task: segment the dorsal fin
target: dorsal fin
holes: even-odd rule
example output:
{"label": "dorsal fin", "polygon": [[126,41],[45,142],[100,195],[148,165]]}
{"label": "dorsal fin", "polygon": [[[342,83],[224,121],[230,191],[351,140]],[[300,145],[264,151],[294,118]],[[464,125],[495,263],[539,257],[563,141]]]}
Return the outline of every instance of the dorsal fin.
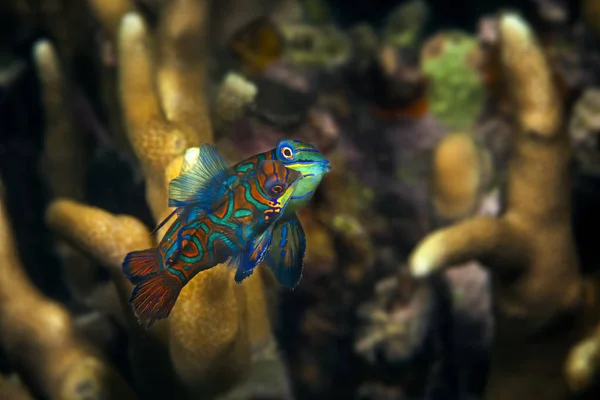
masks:
{"label": "dorsal fin", "polygon": [[168,222],[176,213],[178,214],[180,213],[180,209],[176,209],[174,210],[158,224],[150,234],[151,237]]}
{"label": "dorsal fin", "polygon": [[192,206],[202,208],[207,208],[219,197],[220,191],[220,186],[229,174],[230,164],[224,156],[220,154],[216,146],[209,144],[203,144],[200,148],[196,164],[191,169],[172,180],[169,187],[169,207],[183,207]]}

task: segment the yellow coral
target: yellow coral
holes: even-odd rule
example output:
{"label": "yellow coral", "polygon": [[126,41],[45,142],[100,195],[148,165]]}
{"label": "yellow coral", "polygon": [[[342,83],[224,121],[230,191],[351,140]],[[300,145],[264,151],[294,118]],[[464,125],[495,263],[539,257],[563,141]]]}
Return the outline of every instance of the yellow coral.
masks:
{"label": "yellow coral", "polygon": [[82,390],[95,397],[122,398],[134,398],[133,394],[121,378],[78,336],[68,311],[61,305],[45,297],[31,283],[22,268],[13,240],[13,236],[2,198],[0,200],[0,313],[2,317],[0,324],[1,337],[0,342],[9,359],[37,390],[52,399],[74,399],[86,395]]}
{"label": "yellow coral", "polygon": [[465,217],[475,210],[478,201],[481,187],[481,177],[482,161],[478,150],[472,138],[465,134],[456,133],[447,136],[438,144],[434,152],[433,163],[433,203],[436,213],[444,219],[456,220]]}
{"label": "yellow coral", "polygon": [[[514,152],[509,166],[506,194],[506,211],[498,218],[476,217],[430,234],[415,249],[410,259],[411,270],[414,275],[423,276],[447,266],[456,266],[472,260],[482,261],[495,275],[493,292],[495,307],[496,334],[492,349],[492,364],[485,395],[486,399],[527,398],[562,399],[571,398],[567,381],[563,375],[563,363],[567,362],[567,373],[573,383],[573,360],[566,360],[570,347],[590,332],[590,328],[598,321],[598,302],[589,296],[592,285],[584,281],[580,275],[571,229],[571,197],[569,177],[570,146],[562,125],[562,104],[553,85],[549,67],[533,34],[524,20],[512,13],[500,17],[501,55],[509,90],[513,97],[517,123]],[[595,348],[584,343],[573,357],[584,356],[593,361],[585,350]],[[575,386],[584,387],[580,379]]]}
{"label": "yellow coral", "polygon": [[[261,274],[255,274],[242,285],[236,285],[228,268],[218,266],[199,275],[183,289],[169,319],[156,324],[149,332],[141,331],[133,321],[128,300],[132,287],[120,274],[121,263],[127,252],[149,247],[152,243],[147,228],[133,217],[113,215],[105,211],[66,200],[57,200],[47,210],[47,222],[54,231],[108,267],[118,288],[134,339],[131,343],[138,381],[149,391],[167,396],[179,393],[178,384],[188,395],[213,397],[240,384],[251,371],[251,345],[266,343],[273,340],[271,332]],[[167,207],[167,186],[169,181],[181,172],[184,151],[189,147],[213,140],[204,98],[206,2],[179,0],[166,4],[156,29],[151,34],[139,14],[131,13],[124,16],[118,36],[119,62],[119,88],[127,135],[142,168],[146,181],[147,199],[157,223],[171,211]],[[104,2],[94,2],[105,21],[114,19],[110,10],[102,10]]]}

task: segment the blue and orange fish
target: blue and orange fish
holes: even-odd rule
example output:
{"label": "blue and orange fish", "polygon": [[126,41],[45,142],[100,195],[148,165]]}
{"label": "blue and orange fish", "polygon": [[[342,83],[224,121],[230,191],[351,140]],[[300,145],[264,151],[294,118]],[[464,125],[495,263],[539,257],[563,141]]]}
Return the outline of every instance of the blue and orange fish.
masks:
{"label": "blue and orange fish", "polygon": [[250,275],[261,260],[270,243],[272,236],[267,229],[283,215],[290,201],[295,185],[303,175],[298,171],[285,168],[282,162],[274,160],[264,160],[239,179],[235,186],[225,188],[222,195],[205,210],[185,214],[186,218],[177,218],[173,223],[157,247],[128,253],[121,268],[130,281],[136,285],[130,300],[139,322],[148,328],[158,319],[166,318],[170,313],[182,288],[198,273],[225,262],[238,268],[234,279],[239,283]]}
{"label": "blue and orange fish", "polygon": [[197,162],[190,170],[171,181],[169,193],[169,207],[176,207],[175,211],[156,228],[158,229],[176,213],[186,222],[195,219],[197,214],[207,210],[214,201],[222,196],[226,190],[231,190],[264,160],[278,160],[287,168],[300,172],[302,176],[294,186],[289,202],[282,215],[274,224],[270,225],[266,233],[272,237],[265,253],[265,260],[267,265],[281,284],[293,289],[301,279],[306,245],[306,237],[295,211],[309,202],[325,174],[332,170],[329,161],[312,145],[297,140],[281,139],[275,148],[242,161],[233,166],[220,154],[215,146],[208,144],[201,145]]}

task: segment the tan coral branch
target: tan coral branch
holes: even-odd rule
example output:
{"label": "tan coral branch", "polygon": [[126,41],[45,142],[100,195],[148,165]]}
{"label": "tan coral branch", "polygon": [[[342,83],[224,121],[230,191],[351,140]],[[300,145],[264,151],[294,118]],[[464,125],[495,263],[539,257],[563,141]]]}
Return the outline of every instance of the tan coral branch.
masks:
{"label": "tan coral branch", "polygon": [[[576,393],[582,393],[595,383],[598,384],[600,377],[600,325],[597,325],[595,329],[591,330],[591,334],[582,340],[573,347],[568,356],[565,365],[565,371],[568,384],[572,391]],[[590,307],[591,313],[597,314],[600,310],[600,282],[596,280],[587,284],[592,283],[586,293],[588,297],[594,297],[587,299],[586,304],[595,304],[595,307]]]}
{"label": "tan coral branch", "polygon": [[179,128],[183,130],[190,129],[187,133],[189,147],[201,143],[213,141],[212,128],[208,116],[205,95],[205,77],[208,58],[206,37],[209,23],[208,15],[210,0],[174,0],[169,2],[163,13],[157,32],[158,36],[157,64],[158,68],[157,75],[158,88],[167,120],[174,122],[182,121],[186,123]]}
{"label": "tan coral branch", "polygon": [[76,199],[81,199],[83,195],[86,166],[85,157],[84,136],[77,132],[73,125],[72,112],[68,99],[69,98],[56,52],[50,41],[42,40],[35,44],[34,51],[34,57],[42,85],[42,93],[46,131],[44,138],[44,151],[40,170],[44,176],[53,195],[70,197]]}
{"label": "tan coral branch", "polygon": [[115,43],[118,35],[122,17],[127,13],[134,10],[131,0],[88,0],[96,16],[100,22],[102,27],[106,30],[111,40]]}
{"label": "tan coral branch", "polygon": [[513,98],[518,111],[519,126],[525,131],[534,131],[543,136],[555,136],[562,122],[562,108],[556,106],[559,104],[558,93],[552,79],[552,74],[541,48],[538,44],[533,32],[517,15],[505,15],[501,21],[501,58],[505,69],[504,76],[510,86]]}
{"label": "tan coral branch", "polygon": [[152,243],[150,233],[144,224],[135,218],[126,215],[116,216],[98,208],[82,205],[74,201],[63,199],[58,199],[51,204],[46,212],[46,222],[52,229],[76,244],[85,252],[106,265],[114,275],[122,277],[121,266],[123,259],[129,251],[151,247]]}
{"label": "tan coral branch", "polygon": [[[174,124],[166,119],[158,92],[155,75],[153,44],[143,20],[137,13],[129,13],[123,18],[119,41],[119,85],[128,136],[146,177],[147,197],[155,219],[159,220],[164,217],[167,206],[166,188],[164,184],[164,172],[168,165],[175,157],[183,155],[185,149],[198,144],[198,133],[193,125],[187,125],[182,120]],[[194,100],[180,97],[179,101],[183,103]]]}
{"label": "tan coral branch", "polygon": [[[84,195],[87,166],[87,150],[84,139],[85,135],[78,131],[73,115],[67,81],[63,76],[63,72],[53,45],[47,40],[39,40],[34,47],[34,57],[39,76],[42,84],[43,103],[45,114],[45,125],[44,146],[40,170],[51,196],[62,196],[81,201]],[[77,301],[89,305],[94,292],[98,290],[98,283],[96,279],[95,268],[86,257],[62,241],[56,241],[56,250],[63,262],[63,269],[68,286],[71,293]]]}
{"label": "tan coral branch", "polygon": [[[212,141],[212,134],[203,97],[203,83],[206,58],[203,52],[195,54],[195,49],[205,49],[204,27],[206,15],[205,3],[180,0],[169,4],[160,17],[157,30],[151,34],[140,16],[134,12],[124,15],[119,35],[119,87],[127,134],[144,173],[147,190],[147,199],[156,221],[160,221],[169,211],[167,207],[167,182],[180,172],[183,150],[202,141]],[[146,358],[146,369],[138,361],[136,368],[138,379],[145,385],[162,392],[171,384],[161,381],[148,366],[157,364],[156,353],[170,352],[170,359],[158,362],[166,373],[172,368],[191,396],[211,396],[231,389],[244,381],[251,369],[251,344],[269,340],[271,335],[260,274],[256,274],[243,285],[236,285],[230,271],[221,265],[199,275],[184,288],[168,320],[158,324],[148,333],[157,339],[154,351],[142,340],[143,332],[133,327],[132,351],[137,359]],[[125,228],[127,217],[115,217],[104,211],[66,201],[58,201],[48,210],[47,219],[53,229],[118,273],[126,251],[138,250],[137,246],[150,247],[148,235],[139,222],[132,223],[135,228]],[[179,26],[175,23],[183,14],[185,23]]]}
{"label": "tan coral branch", "polygon": [[23,270],[13,240],[13,235],[3,202],[0,203],[0,316],[1,344],[13,364],[32,386],[51,399],[72,399],[90,395],[96,397],[121,398],[134,398],[133,394],[124,382],[77,334],[71,317],[63,306],[43,296],[31,283]]}
{"label": "tan coral branch", "polygon": [[447,266],[476,259],[491,268],[495,277],[493,291],[495,307],[496,332],[492,350],[492,363],[486,391],[486,399],[525,398],[563,399],[571,397],[563,372],[563,365],[569,348],[582,333],[587,315],[580,310],[586,290],[581,279],[570,224],[569,141],[563,128],[562,106],[552,82],[548,64],[529,26],[518,15],[502,15],[500,22],[501,54],[508,90],[512,96],[517,125],[514,150],[509,166],[506,193],[506,211],[499,219],[475,218],[429,235],[417,246],[410,259],[412,273],[421,276]]}

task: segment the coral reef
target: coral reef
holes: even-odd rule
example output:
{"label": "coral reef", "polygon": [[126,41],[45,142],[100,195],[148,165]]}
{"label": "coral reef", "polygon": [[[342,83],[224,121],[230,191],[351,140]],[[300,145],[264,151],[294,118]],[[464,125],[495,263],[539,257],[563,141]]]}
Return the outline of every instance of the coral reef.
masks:
{"label": "coral reef", "polygon": [[0,290],[2,300],[0,304],[2,339],[0,343],[8,358],[16,367],[20,375],[35,392],[49,398],[63,399],[90,396],[102,398],[136,398],[128,386],[93,347],[80,336],[68,311],[65,307],[46,297],[33,286],[22,267],[17,250],[13,241],[14,236],[3,199],[0,204],[0,251],[2,283]]}
{"label": "coral reef", "polygon": [[[0,58],[0,131],[0,172],[6,189],[0,199],[0,365],[0,397],[17,399],[156,398],[241,400],[357,398],[364,399],[561,399],[597,397],[600,380],[599,283],[587,255],[596,227],[594,211],[576,209],[570,198],[580,190],[595,211],[598,159],[598,1],[582,0],[580,16],[566,1],[535,0],[532,26],[514,12],[480,18],[477,38],[465,26],[439,27],[440,14],[450,13],[441,2],[414,0],[403,2],[375,21],[338,22],[345,12],[322,0],[88,0],[21,0],[0,6],[0,16],[8,28]],[[193,166],[202,143],[214,143],[232,162],[268,149],[283,136],[310,142],[328,157],[333,166],[308,206],[298,213],[308,240],[302,283],[292,292],[280,287],[268,269],[261,267],[241,285],[235,285],[231,271],[222,265],[198,275],[183,290],[169,318],[146,330],[139,327],[128,303],[133,288],[120,271],[126,253],[154,245],[165,229],[151,237],[150,230],[173,210],[167,207],[168,182]],[[43,107],[38,112],[28,94],[39,95]],[[591,230],[583,232],[575,219],[585,219]]]}
{"label": "coral reef", "polygon": [[[264,367],[282,377],[276,354],[268,344],[272,341],[260,274],[252,277],[245,286],[235,285],[227,268],[219,267],[209,271],[183,291],[170,319],[148,334],[140,331],[132,321],[127,301],[131,288],[120,275],[120,264],[126,252],[147,247],[151,244],[148,230],[140,221],[128,216],[116,216],[102,210],[65,199],[55,201],[47,210],[48,225],[62,237],[109,269],[120,295],[132,337],[131,354],[136,374],[138,388],[142,393],[163,398],[179,393],[212,395],[227,392],[244,384],[252,369],[252,375],[265,373]],[[152,36],[141,17],[133,13],[125,15],[118,34],[118,79],[126,131],[145,178],[147,201],[157,222],[168,213],[166,202],[166,183],[180,172],[184,150],[194,145],[213,141],[203,97],[204,61],[202,49],[206,14],[205,6],[201,2],[178,1],[167,5]],[[116,12],[107,2],[95,5],[106,15]],[[271,390],[260,382],[246,390]],[[264,351],[253,357],[253,346]],[[160,54],[159,63],[155,63],[156,53]],[[282,385],[271,379],[273,385]]]}
{"label": "coral reef", "polygon": [[572,347],[592,331],[598,306],[593,281],[581,278],[571,230],[570,205],[568,163],[570,154],[566,132],[563,126],[563,111],[546,61],[529,26],[516,15],[504,15],[500,21],[500,48],[507,85],[512,97],[517,130],[514,152],[510,161],[507,182],[505,210],[499,218],[481,217],[470,219],[431,234],[417,247],[410,259],[411,271],[416,276],[422,276],[445,267],[477,259],[492,271],[495,280],[492,288],[496,329],[492,346],[491,369],[485,396],[489,399],[538,397],[548,399],[570,398],[569,386],[580,389],[594,357],[582,349],[587,343],[578,344],[566,362]]}
{"label": "coral reef", "polygon": [[484,151],[477,147],[473,139],[469,135],[458,133],[448,135],[441,140],[435,149],[433,156],[432,192],[431,196],[435,215],[445,221],[456,221],[473,214],[480,200],[481,195],[488,183],[491,168],[489,159]]}

